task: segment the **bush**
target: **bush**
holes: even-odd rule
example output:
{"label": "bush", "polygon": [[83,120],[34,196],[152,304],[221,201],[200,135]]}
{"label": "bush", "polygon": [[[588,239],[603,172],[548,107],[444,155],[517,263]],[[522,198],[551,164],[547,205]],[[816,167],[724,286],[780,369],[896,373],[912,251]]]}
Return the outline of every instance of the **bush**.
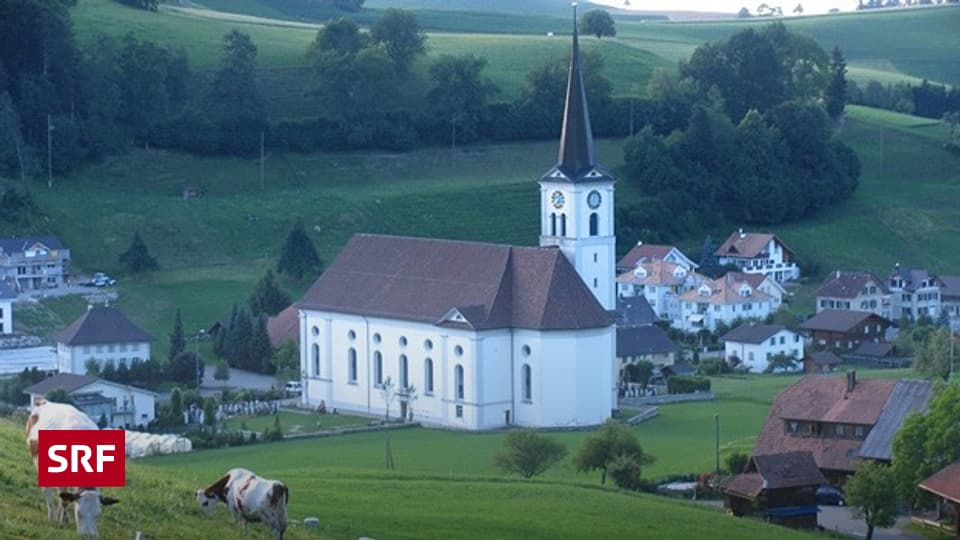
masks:
{"label": "bush", "polygon": [[738,451],[727,456],[725,460],[726,470],[731,474],[739,474],[743,472],[747,464],[749,457],[746,453]]}
{"label": "bush", "polygon": [[698,374],[703,375],[718,375],[730,373],[732,372],[732,368],[722,359],[711,359],[701,361],[698,368]]}
{"label": "bush", "polygon": [[502,451],[494,456],[494,466],[502,472],[507,474],[516,473],[525,478],[531,478],[544,472],[566,455],[566,449],[564,445],[551,438],[539,434],[535,431],[528,430],[510,432],[505,439]]}
{"label": "bush", "polygon": [[672,376],[667,381],[668,394],[686,394],[700,391],[705,392],[709,392],[711,388],[711,380],[701,377]]}

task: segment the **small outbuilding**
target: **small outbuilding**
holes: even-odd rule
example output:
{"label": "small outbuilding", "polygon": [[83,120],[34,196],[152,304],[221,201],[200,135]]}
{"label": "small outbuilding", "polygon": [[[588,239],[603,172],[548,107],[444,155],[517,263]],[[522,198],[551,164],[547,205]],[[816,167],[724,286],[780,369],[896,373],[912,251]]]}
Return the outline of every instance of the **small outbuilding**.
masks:
{"label": "small outbuilding", "polygon": [[952,506],[956,524],[955,537],[960,539],[960,461],[941,470],[923,481],[919,484],[919,488],[941,498]]}
{"label": "small outbuilding", "polygon": [[817,465],[811,452],[807,451],[791,452],[752,456],[743,473],[728,480],[722,487],[725,508],[738,517],[754,517],[788,527],[804,529],[815,529],[818,524],[817,514],[819,510],[816,503],[816,489],[827,482]]}
{"label": "small outbuilding", "polygon": [[807,354],[804,358],[804,372],[810,374],[818,374],[835,372],[842,366],[843,359],[831,351],[815,351]]}

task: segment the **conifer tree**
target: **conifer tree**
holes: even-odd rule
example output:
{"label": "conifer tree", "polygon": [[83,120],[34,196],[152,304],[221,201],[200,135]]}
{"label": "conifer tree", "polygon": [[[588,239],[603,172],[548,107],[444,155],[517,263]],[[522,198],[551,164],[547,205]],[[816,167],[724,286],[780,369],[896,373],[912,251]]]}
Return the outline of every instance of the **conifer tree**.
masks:
{"label": "conifer tree", "polygon": [[257,284],[255,289],[247,301],[250,308],[251,314],[256,315],[263,313],[270,315],[275,315],[290,305],[291,300],[289,296],[280,289],[275,278],[273,271],[268,269],[266,274]]}
{"label": "conifer tree", "polygon": [[180,309],[178,308],[176,312],[173,330],[169,338],[170,345],[168,355],[168,360],[171,361],[179,354],[185,350],[186,345]]}
{"label": "conifer tree", "polygon": [[830,79],[827,87],[825,91],[825,107],[830,117],[838,120],[843,113],[846,101],[846,91],[847,87],[846,78],[846,63],[839,47],[835,47],[831,53],[830,68]]}
{"label": "conifer tree", "polygon": [[302,221],[298,220],[288,235],[282,248],[280,257],[277,264],[277,273],[285,273],[299,280],[308,274],[322,270],[322,263],[311,240],[307,235]]}
{"label": "conifer tree", "polygon": [[130,245],[126,251],[119,256],[119,261],[131,274],[137,274],[148,271],[159,270],[159,265],[156,259],[150,254],[146,245],[143,241],[138,232],[135,232]]}
{"label": "conifer tree", "polygon": [[273,350],[267,329],[266,320],[266,316],[262,313],[256,320],[250,346],[252,358],[251,359],[251,369],[265,373],[275,373],[275,368],[272,357],[273,355]]}

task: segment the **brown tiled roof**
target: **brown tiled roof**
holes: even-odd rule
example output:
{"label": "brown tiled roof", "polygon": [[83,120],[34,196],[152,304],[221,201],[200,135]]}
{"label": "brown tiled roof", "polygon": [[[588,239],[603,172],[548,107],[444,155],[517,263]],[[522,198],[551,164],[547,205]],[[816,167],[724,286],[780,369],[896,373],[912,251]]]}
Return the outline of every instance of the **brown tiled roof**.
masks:
{"label": "brown tiled roof", "polygon": [[679,297],[680,301],[699,302],[714,304],[735,304],[770,301],[771,296],[751,286],[752,291],[750,296],[741,296],[739,292],[743,285],[750,285],[744,281],[738,281],[735,274],[729,273],[718,279],[704,283],[711,288],[711,293],[708,297],[700,294],[700,287],[693,288]]}
{"label": "brown tiled roof", "polygon": [[298,344],[299,322],[299,310],[296,305],[291,305],[274,316],[267,319],[267,330],[271,343],[274,348],[280,347],[286,341],[291,340]]}
{"label": "brown tiled roof", "polygon": [[724,483],[722,487],[723,491],[729,493],[752,499],[757,497],[763,490],[763,479],[759,473],[753,472],[739,474],[731,478]]}
{"label": "brown tiled roof", "polygon": [[764,480],[766,489],[777,489],[808,486],[817,486],[827,483],[817,465],[810,451],[796,451],[775,454],[757,455],[752,457],[752,464],[748,466],[748,470],[756,470]]}
{"label": "brown tiled roof", "polygon": [[779,332],[787,328],[781,325],[766,325],[747,322],[731,330],[720,338],[724,341],[740,343],[748,343],[757,344],[762,343]]}
{"label": "brown tiled roof", "polygon": [[88,309],[85,313],[66,328],[58,333],[53,337],[57,342],[72,346],[79,345],[150,342],[153,338],[131,321],[117,309],[104,306],[95,306]]}
{"label": "brown tiled roof", "polygon": [[617,264],[617,270],[625,270],[634,268],[638,262],[644,260],[664,259],[674,247],[669,245],[645,244],[640,244],[633,247]]}
{"label": "brown tiled roof", "polygon": [[887,292],[884,282],[871,272],[847,272],[835,271],[828,275],[828,276],[816,291],[816,296],[836,298],[856,298],[861,292],[868,282],[873,282],[880,290],[883,294]]}
{"label": "brown tiled roof", "polygon": [[830,351],[815,351],[817,352],[812,352],[807,355],[817,366],[826,366],[839,365],[843,363],[843,360],[836,354]]}
{"label": "brown tiled roof", "polygon": [[742,233],[735,231],[728,238],[716,251],[714,255],[725,257],[752,258],[757,257],[767,246],[771,240],[776,240],[781,246],[784,251],[792,255],[793,252],[781,241],[775,235],[766,233]]}
{"label": "brown tiled roof", "polygon": [[857,380],[853,392],[847,393],[847,380],[843,377],[815,375],[807,375],[780,393],[774,402],[754,448],[754,456],[804,450],[811,452],[820,469],[852,471],[856,468],[859,448],[863,441],[855,439],[808,437],[788,435],[786,429],[787,420],[814,421],[872,426],[879,420],[882,409],[897,382],[892,380]]}
{"label": "brown tiled roof", "polygon": [[948,499],[952,501],[960,503],[960,462],[948,466],[921,482],[919,487],[940,497]]}
{"label": "brown tiled roof", "polygon": [[97,377],[64,373],[60,373],[43,380],[25,389],[24,393],[28,394],[45,395],[51,391],[57,389],[62,389],[68,393],[98,381]]}
{"label": "brown tiled roof", "polygon": [[800,328],[807,330],[815,330],[845,333],[850,331],[867,319],[872,317],[889,324],[889,320],[869,312],[846,310],[837,310],[831,309],[822,311],[801,324]]}
{"label": "brown tiled roof", "polygon": [[[641,262],[639,266],[646,272],[646,276],[640,276],[636,274],[636,268],[620,274],[617,278],[617,281],[623,283],[632,283],[648,285],[675,285],[682,284],[690,274],[686,269],[677,264],[658,259]],[[683,272],[682,277],[678,277],[675,273],[678,268],[682,268]]]}
{"label": "brown tiled roof", "polygon": [[599,328],[612,325],[615,319],[598,302],[563,254],[556,248],[519,247],[482,243],[379,235],[358,234],[353,236],[330,267],[311,287],[297,305],[303,309],[330,311],[438,324],[455,309],[467,320],[457,323],[475,329],[507,328],[511,327],[549,330]]}
{"label": "brown tiled roof", "polygon": [[852,354],[854,355],[881,358],[891,355],[894,351],[894,344],[890,343],[884,343],[863,342]]}

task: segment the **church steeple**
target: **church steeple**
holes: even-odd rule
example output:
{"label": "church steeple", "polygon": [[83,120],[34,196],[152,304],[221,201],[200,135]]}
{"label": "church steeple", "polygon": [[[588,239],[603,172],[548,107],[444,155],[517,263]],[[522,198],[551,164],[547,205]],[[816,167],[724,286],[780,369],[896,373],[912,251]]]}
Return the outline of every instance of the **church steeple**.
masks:
{"label": "church steeple", "polygon": [[557,164],[542,179],[563,180],[575,182],[609,180],[609,175],[598,166],[594,149],[592,131],[585,90],[580,65],[579,43],[577,26],[576,3],[573,2],[573,30],[571,56],[569,68],[561,137]]}

